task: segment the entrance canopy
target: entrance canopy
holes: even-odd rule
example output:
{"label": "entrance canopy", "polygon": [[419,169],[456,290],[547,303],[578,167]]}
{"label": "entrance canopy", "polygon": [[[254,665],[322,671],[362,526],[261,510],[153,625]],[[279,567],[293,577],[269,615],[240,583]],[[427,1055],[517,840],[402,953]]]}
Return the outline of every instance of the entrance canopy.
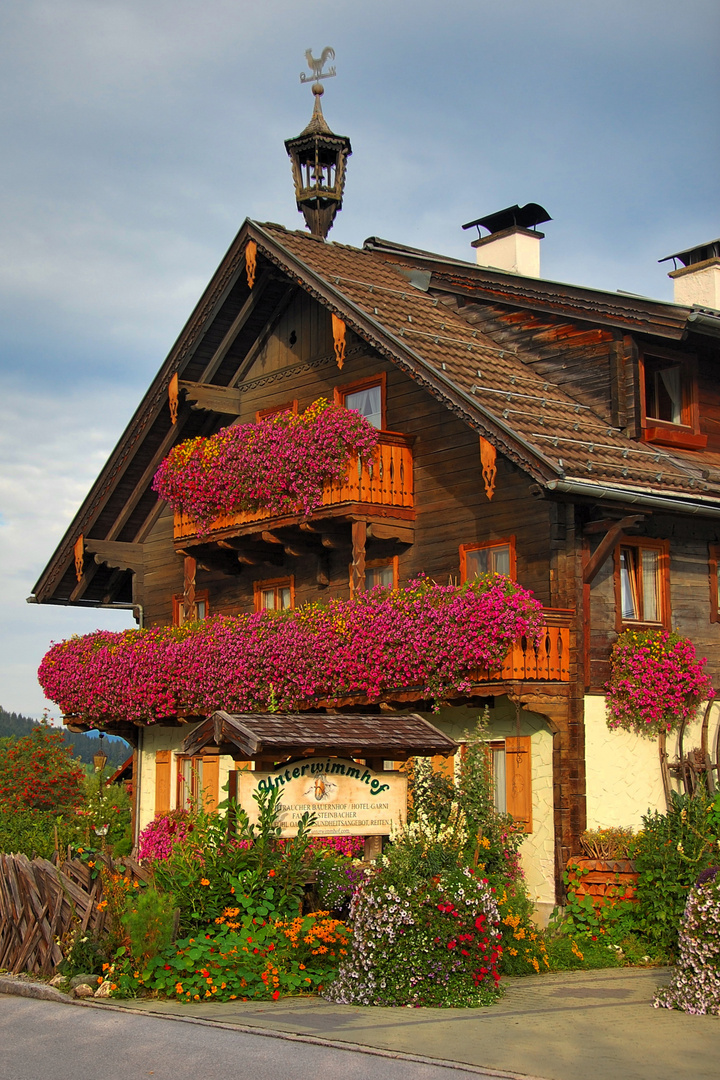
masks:
{"label": "entrance canopy", "polygon": [[451,755],[459,745],[418,714],[357,714],[257,713],[231,714],[218,710],[200,724],[182,743],[182,753],[191,756],[198,754],[210,747],[218,747],[220,753],[232,756],[235,760],[276,759],[290,755],[305,756],[329,754],[357,758],[379,758],[403,760],[411,756]]}

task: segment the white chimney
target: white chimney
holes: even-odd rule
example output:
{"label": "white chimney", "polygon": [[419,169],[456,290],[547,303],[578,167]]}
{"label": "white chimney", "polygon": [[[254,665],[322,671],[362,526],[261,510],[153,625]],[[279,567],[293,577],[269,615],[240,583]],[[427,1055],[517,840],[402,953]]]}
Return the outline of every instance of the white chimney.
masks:
{"label": "white chimney", "polygon": [[[674,301],[685,306],[694,306],[720,309],[720,239],[665,257],[660,262],[673,260],[676,268],[668,274],[674,284]],[[682,264],[679,268],[677,262]]]}
{"label": "white chimney", "polygon": [[[552,219],[539,204],[530,203],[522,207],[514,206],[464,225],[464,230],[474,226],[478,228],[478,238],[471,243],[476,252],[476,259],[479,266],[531,277],[540,277],[540,243],[545,234],[537,231],[533,226]],[[487,229],[491,235],[483,237],[480,233],[480,227]]]}

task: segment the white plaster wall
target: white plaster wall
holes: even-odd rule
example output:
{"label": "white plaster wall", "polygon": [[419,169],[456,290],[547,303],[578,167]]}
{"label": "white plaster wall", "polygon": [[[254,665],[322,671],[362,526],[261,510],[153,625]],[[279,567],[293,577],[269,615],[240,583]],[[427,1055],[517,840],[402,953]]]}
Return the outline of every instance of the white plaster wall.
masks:
{"label": "white plaster wall", "polygon": [[[604,695],[586,695],[585,700],[585,732],[587,803],[587,829],[617,826],[631,827],[636,830],[642,827],[642,817],[650,811],[666,811],[660,768],[657,739],[650,739],[622,731],[611,731],[607,726]],[[684,752],[699,746],[704,705],[698,712],[697,721],[686,727],[684,737]],[[714,747],[720,712],[718,705],[714,705],[710,719],[709,746]],[[667,738],[667,753],[671,761],[677,756],[678,741],[675,735]],[[673,790],[680,790],[677,781],[672,781]]]}
{"label": "white plaster wall", "polygon": [[720,309],[720,263],[716,260],[713,265],[697,269],[691,267],[670,273],[670,277],[674,279],[674,301],[679,304],[688,305],[695,305]]}
{"label": "white plaster wall", "polygon": [[[531,762],[533,809],[532,831],[523,842],[520,851],[529,895],[544,916],[549,914],[555,904],[554,867],[554,847],[552,754],[553,746],[552,735],[544,719],[533,713],[521,711],[519,735],[531,737]],[[424,714],[429,721],[458,741],[464,740],[474,730],[478,717],[478,709],[445,707],[437,713]],[[497,739],[516,736],[518,732],[515,706],[506,698],[497,698],[495,707],[490,710],[490,738]]]}
{"label": "white plaster wall", "polygon": [[531,236],[523,232],[516,232],[484,239],[476,248],[476,262],[481,266],[509,271],[533,277],[540,277],[540,235]]}
{"label": "white plaster wall", "polygon": [[[181,727],[153,725],[143,729],[139,756],[140,766],[138,822],[140,831],[155,817],[155,755],[157,750],[169,750],[173,752],[171,756],[171,808],[175,809],[177,786],[177,759],[182,743],[197,725],[186,724]],[[233,758],[222,754],[219,760],[219,785],[221,802],[224,796],[223,788],[227,784],[229,771],[234,767]]]}

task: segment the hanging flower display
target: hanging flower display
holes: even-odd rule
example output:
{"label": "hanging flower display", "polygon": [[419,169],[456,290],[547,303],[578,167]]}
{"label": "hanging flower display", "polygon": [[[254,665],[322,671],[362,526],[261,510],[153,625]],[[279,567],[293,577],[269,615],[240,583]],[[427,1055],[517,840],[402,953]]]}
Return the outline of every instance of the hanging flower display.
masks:
{"label": "hanging flower display", "polygon": [[377,430],[360,414],[320,398],[299,415],[287,410],[254,423],[231,426],[208,438],[198,437],[176,446],[159,466],[152,487],[176,511],[187,515],[205,532],[218,517],[247,510],[265,509],[274,515],[310,513],[321,504],[323,487],[326,482],[340,481],[353,457],[368,465],[379,441]]}
{"label": "hanging flower display", "polygon": [[492,575],[461,586],[440,586],[424,578],[393,592],[379,587],[352,600],[310,604],[295,611],[212,617],[200,623],[120,632],[100,631],[54,644],[43,659],[38,675],[47,696],[67,715],[81,716],[86,722],[121,721],[150,723],[176,714],[205,715],[217,709],[241,712],[267,708],[272,701],[281,709],[308,707],[317,701],[335,702],[350,697],[376,701],[397,691],[413,689],[420,700],[469,689],[473,671],[499,668],[512,642],[523,636],[538,641],[543,623],[542,608],[529,592],[508,578]]}
{"label": "hanging flower display", "polygon": [[701,702],[715,695],[708,676],[702,671],[706,659],[697,660],[692,642],[676,633],[665,630],[628,631],[620,635],[611,653],[611,677],[605,686],[608,726],[612,729],[619,728],[645,736],[653,737],[676,730],[682,723],[693,719]]}

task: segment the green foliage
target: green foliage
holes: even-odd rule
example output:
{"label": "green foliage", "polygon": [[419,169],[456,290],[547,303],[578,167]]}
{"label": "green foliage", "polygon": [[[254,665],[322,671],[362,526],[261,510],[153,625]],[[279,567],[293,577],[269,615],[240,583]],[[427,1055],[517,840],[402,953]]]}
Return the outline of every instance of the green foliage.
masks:
{"label": "green foliage", "polygon": [[173,902],[171,897],[161,894],[154,887],[149,887],[128,897],[129,901],[121,920],[130,942],[132,955],[136,960],[146,966],[157,957],[159,953],[170,945],[173,929]]}
{"label": "green foliage", "polygon": [[57,844],[61,853],[66,852],[68,844],[77,845],[82,835],[82,826],[79,820],[72,815],[65,816],[51,810],[40,810],[6,807],[0,809],[0,853],[25,853],[29,858],[38,857],[50,859],[56,847],[55,830],[57,830]]}
{"label": "green foliage", "polygon": [[132,848],[131,817],[131,800],[124,785],[108,784],[108,767],[100,772],[93,772],[86,776],[83,782],[83,803],[77,812],[83,826],[83,835],[87,846],[101,843],[117,857],[129,854]]}
{"label": "green foliage", "polygon": [[653,948],[671,958],[676,952],[679,926],[690,890],[701,871],[717,863],[720,849],[718,845],[717,813],[718,799],[713,800],[700,788],[692,797],[673,793],[670,807],[666,815],[656,812],[643,817],[643,831],[638,838],[635,862],[638,873],[636,929]]}
{"label": "green foliage", "polygon": [[[258,804],[258,825],[252,825],[242,809],[223,804],[217,812],[209,813],[197,808],[188,818],[186,835],[175,844],[168,859],[152,861],[152,869],[157,887],[172,896],[181,913],[181,932],[189,934],[196,933],[215,921],[226,907],[241,903],[261,918],[282,918],[296,916],[300,911],[309,864],[312,860],[309,831],[312,820],[306,813],[299,821],[296,838],[282,839],[277,821],[280,790],[257,792],[254,796]],[[237,825],[236,832],[229,836],[227,814],[230,810],[235,813]]]}
{"label": "green foliage", "polygon": [[58,973],[70,978],[79,974],[92,974],[100,971],[102,964],[103,956],[101,948],[91,933],[87,930],[83,931],[77,922],[61,941],[61,949],[64,957],[58,967]]}

